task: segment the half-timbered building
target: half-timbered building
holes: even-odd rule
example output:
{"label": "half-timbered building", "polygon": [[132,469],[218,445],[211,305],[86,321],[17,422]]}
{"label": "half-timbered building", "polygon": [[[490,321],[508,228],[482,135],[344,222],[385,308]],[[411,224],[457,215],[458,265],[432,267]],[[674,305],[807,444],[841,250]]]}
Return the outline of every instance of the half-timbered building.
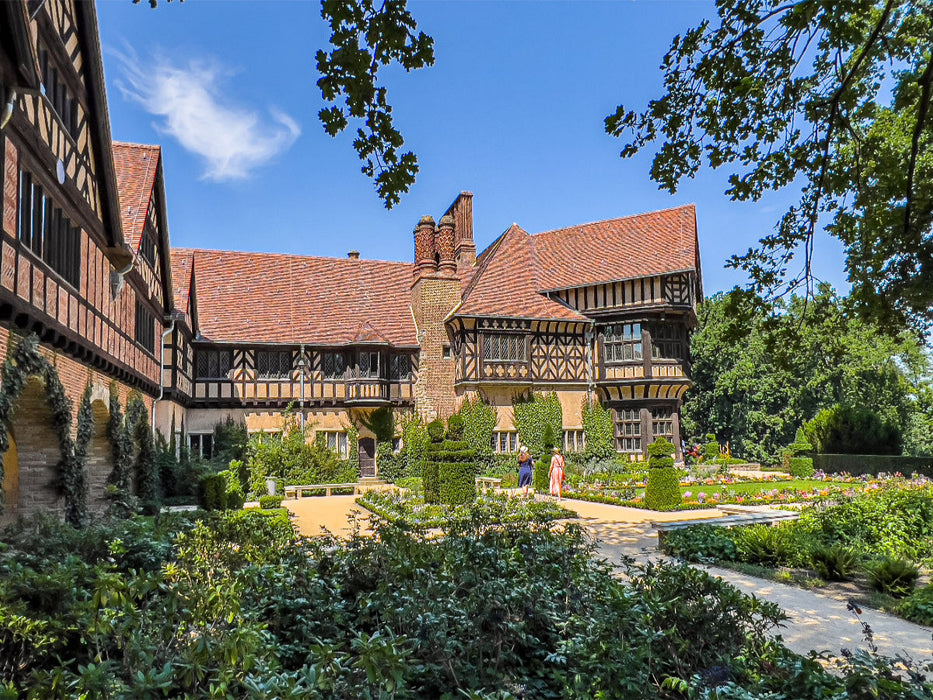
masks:
{"label": "half-timbered building", "polygon": [[[124,404],[131,389],[139,389],[149,407],[161,392],[160,361],[157,343],[171,297],[162,179],[150,178],[149,191],[124,208],[127,161],[112,144],[94,2],[47,0],[43,2],[0,2],[0,174],[3,194],[0,209],[0,352],[5,356],[18,337],[37,333],[43,354],[54,364],[74,408],[88,386],[92,391],[95,428],[87,460],[90,506],[102,507],[107,477],[112,468],[111,448],[106,436],[110,390],[113,385]],[[64,504],[55,484],[62,450],[52,424],[45,385],[33,376],[17,400],[13,423],[7,427],[10,447],[4,455],[4,520],[39,510],[60,511]],[[162,260],[150,260],[143,242],[150,229]],[[157,168],[159,151],[149,152]],[[131,171],[127,181],[138,179]]]}

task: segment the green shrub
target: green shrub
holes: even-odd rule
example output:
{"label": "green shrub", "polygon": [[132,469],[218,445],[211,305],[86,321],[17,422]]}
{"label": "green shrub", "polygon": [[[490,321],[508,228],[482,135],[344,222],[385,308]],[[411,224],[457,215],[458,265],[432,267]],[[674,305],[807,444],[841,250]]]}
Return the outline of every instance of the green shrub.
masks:
{"label": "green shrub", "polygon": [[377,466],[379,478],[384,480],[389,483],[394,483],[404,475],[406,463],[403,455],[393,453],[391,442],[380,442],[377,446]]}
{"label": "green shrub", "polygon": [[536,493],[546,494],[549,493],[550,485],[549,473],[550,467],[550,463],[548,457],[544,457],[535,461],[533,469],[533,480],[532,485]]}
{"label": "green shrub", "polygon": [[203,509],[210,511],[226,509],[227,505],[226,496],[226,479],[218,473],[204,475],[201,479],[199,493],[199,503]]}
{"label": "green shrub", "polygon": [[454,414],[448,418],[447,433],[447,439],[452,440],[459,441],[464,439],[465,425],[465,421],[462,415]]}
{"label": "green shrub", "polygon": [[858,567],[858,557],[851,549],[842,545],[836,544],[834,545],[819,545],[810,550],[810,561],[814,569],[822,579],[829,581],[844,581],[849,579]]}
{"label": "green shrub", "polygon": [[646,486],[645,497],[645,503],[649,509],[660,511],[674,511],[682,502],[682,496],[679,485],[681,471],[672,467],[669,468],[653,468],[649,470]]}
{"label": "green shrub", "polygon": [[792,562],[795,549],[792,532],[792,528],[762,524],[738,528],[735,533],[737,550],[741,560],[749,563],[772,567],[778,565],[788,564]]}
{"label": "green shrub", "polygon": [[424,499],[426,503],[440,503],[439,478],[438,462],[429,459],[424,463],[422,472],[423,478]]}
{"label": "green shrub", "polygon": [[736,547],[725,528],[707,525],[697,525],[691,527],[667,532],[659,542],[660,549],[667,554],[688,561],[703,561],[707,560],[720,561],[732,561],[736,559],[737,551]]}
{"label": "green shrub", "polygon": [[284,498],[280,495],[266,495],[259,498],[259,504],[261,509],[268,510],[280,508]]}
{"label": "green shrub", "polygon": [[406,489],[416,496],[423,495],[424,489],[422,477],[406,477],[397,481],[396,484],[400,489]]}
{"label": "green shrub", "polygon": [[790,457],[788,461],[788,471],[792,477],[800,479],[806,479],[812,477],[815,472],[813,459],[809,457]]}
{"label": "green shrub", "polygon": [[703,448],[703,457],[706,462],[717,459],[720,453],[720,447],[715,434],[710,433],[705,436],[707,441]]}
{"label": "green shrub", "polygon": [[440,443],[444,440],[445,434],[445,428],[443,422],[439,419],[435,419],[428,424],[427,429],[428,435],[432,443]]}
{"label": "green shrub", "polygon": [[899,428],[895,423],[886,421],[869,409],[840,404],[820,412],[804,427],[807,437],[815,446],[818,452],[834,454],[899,455],[902,451],[902,436]]}
{"label": "green shrub", "polygon": [[439,502],[449,505],[458,505],[472,501],[476,498],[475,475],[475,468],[470,462],[443,462],[438,464]]}
{"label": "green shrub", "polygon": [[581,410],[582,422],[586,445],[583,455],[584,460],[588,462],[610,459],[615,455],[614,444],[614,424],[611,410],[605,406],[597,399],[591,401],[585,396]]}
{"label": "green shrub", "polygon": [[914,591],[900,603],[897,608],[897,613],[906,619],[927,626],[933,626],[933,585],[927,585]]}
{"label": "green shrub", "polygon": [[911,593],[919,576],[919,569],[908,560],[897,557],[885,557],[870,563],[865,567],[869,582],[873,589],[897,597],[904,597]]}

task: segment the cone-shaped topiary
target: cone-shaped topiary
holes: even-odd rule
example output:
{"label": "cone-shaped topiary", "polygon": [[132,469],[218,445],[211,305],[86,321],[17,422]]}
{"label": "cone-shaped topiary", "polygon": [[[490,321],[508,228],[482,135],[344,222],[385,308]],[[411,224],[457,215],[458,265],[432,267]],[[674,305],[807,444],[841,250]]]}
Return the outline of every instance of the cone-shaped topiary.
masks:
{"label": "cone-shaped topiary", "polygon": [[659,438],[648,446],[649,459],[648,463],[649,469],[645,497],[645,503],[651,510],[667,511],[674,510],[683,502],[679,487],[680,471],[674,467],[673,455],[675,451],[674,444],[663,438]]}
{"label": "cone-shaped topiary", "polygon": [[797,430],[794,442],[785,449],[782,454],[782,460],[784,468],[787,471],[795,478],[810,478],[814,473],[813,458],[800,455],[813,451],[813,447],[806,437],[804,430],[801,428]]}

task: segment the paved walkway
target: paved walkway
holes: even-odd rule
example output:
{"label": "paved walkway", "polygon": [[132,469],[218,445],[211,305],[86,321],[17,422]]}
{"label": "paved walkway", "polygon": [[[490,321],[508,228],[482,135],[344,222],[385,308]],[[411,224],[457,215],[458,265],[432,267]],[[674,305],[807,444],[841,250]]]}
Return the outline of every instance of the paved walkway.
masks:
{"label": "paved walkway", "polygon": [[[859,623],[853,614],[847,611],[845,602],[825,595],[715,567],[702,567],[743,591],[779,604],[789,616],[786,626],[779,631],[786,645],[797,653],[806,654],[812,649],[838,653],[843,646],[853,650],[865,646]],[[715,509],[670,513],[657,513],[644,510],[564,499],[562,505],[577,512],[583,525],[597,540],[600,553],[610,562],[619,562],[624,555],[641,561],[663,558],[657,548],[657,534],[650,526],[650,520],[676,520],[717,517],[722,514]],[[283,503],[294,515],[300,533],[311,536],[323,534],[322,528],[337,536],[347,536],[352,530],[347,518],[361,516],[362,531],[368,532],[365,510],[355,505],[355,496],[332,496],[288,500]],[[905,652],[915,659],[927,659],[933,656],[932,629],[910,623],[893,616],[863,608],[863,617],[875,633],[875,642],[882,653],[890,656]]]}

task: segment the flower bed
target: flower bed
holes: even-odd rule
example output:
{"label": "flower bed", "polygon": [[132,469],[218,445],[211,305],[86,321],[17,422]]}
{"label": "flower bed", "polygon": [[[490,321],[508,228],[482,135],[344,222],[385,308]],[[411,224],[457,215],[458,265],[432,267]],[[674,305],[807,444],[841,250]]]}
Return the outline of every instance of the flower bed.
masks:
{"label": "flower bed", "polygon": [[422,497],[388,492],[372,491],[360,497],[356,502],[378,516],[392,523],[419,528],[434,528],[467,523],[477,520],[494,523],[520,522],[525,521],[545,523],[564,518],[573,518],[577,515],[551,501],[538,501],[493,494],[485,494],[477,497],[473,502],[456,506],[447,506],[439,504],[426,504]]}

